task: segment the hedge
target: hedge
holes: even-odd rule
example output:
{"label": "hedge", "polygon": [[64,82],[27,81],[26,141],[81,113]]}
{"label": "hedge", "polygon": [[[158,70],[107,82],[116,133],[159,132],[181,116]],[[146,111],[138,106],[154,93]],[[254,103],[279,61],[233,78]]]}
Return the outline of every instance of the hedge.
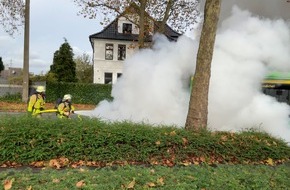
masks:
{"label": "hedge", "polygon": [[62,97],[66,94],[71,94],[73,97],[73,101],[74,103],[83,104],[97,104],[101,101],[105,99],[110,100],[112,100],[111,93],[112,85],[106,84],[99,84],[77,83],[64,83],[66,82],[53,83],[51,82],[46,84],[46,93],[47,97],[46,101],[49,102],[55,102],[58,98]]}

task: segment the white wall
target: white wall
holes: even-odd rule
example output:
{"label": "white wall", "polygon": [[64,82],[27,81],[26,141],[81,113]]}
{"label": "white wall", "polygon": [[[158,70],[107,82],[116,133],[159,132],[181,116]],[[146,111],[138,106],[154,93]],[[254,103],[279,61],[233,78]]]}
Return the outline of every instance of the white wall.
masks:
{"label": "white wall", "polygon": [[[113,75],[112,79],[113,85],[117,80],[117,75],[118,73],[122,73],[124,61],[119,61],[118,58],[118,46],[119,44],[126,45],[126,59],[132,56],[135,51],[138,50],[138,42],[127,41],[121,40],[117,40],[97,39],[93,39],[94,53],[94,83],[103,84],[104,84],[105,79],[104,78],[104,73],[112,73]],[[118,20],[118,33],[122,33],[123,31],[123,23],[125,23],[132,24],[132,34],[139,34],[139,28],[133,23],[126,18],[121,16]],[[105,60],[105,51],[106,43],[113,44],[113,60]],[[152,30],[150,33],[152,36],[154,27],[152,20],[150,23],[150,29]],[[130,19],[135,20],[137,20],[133,17],[137,15],[133,15],[132,14]]]}
{"label": "white wall", "polygon": [[[118,33],[123,33],[123,23],[133,24],[132,25],[132,34],[139,34],[139,28],[134,24],[124,17],[120,17],[118,20]],[[137,18],[133,18],[131,19],[135,19]]]}
{"label": "white wall", "polygon": [[[115,83],[117,79],[117,73],[122,73],[124,61],[119,61],[118,58],[118,44],[121,44],[126,45],[126,59],[132,56],[133,54],[136,50],[136,48],[131,47],[133,43],[129,41],[113,40],[98,39],[94,39],[93,43],[94,45],[94,83],[103,84],[104,84],[104,72],[113,73],[113,83]],[[113,52],[113,60],[105,60],[105,44],[108,43],[113,44],[114,47]],[[137,47],[137,42],[134,42],[134,46]]]}
{"label": "white wall", "polygon": [[[120,17],[118,20],[118,33],[122,33],[123,31],[123,23],[133,24],[132,25],[132,34],[139,34],[139,28],[133,23],[126,18],[124,17]],[[150,20],[149,23],[150,27],[149,32],[150,35],[153,35],[154,31],[154,24],[152,20]],[[133,17],[129,19],[133,19],[131,20],[134,21],[137,19],[132,16]]]}

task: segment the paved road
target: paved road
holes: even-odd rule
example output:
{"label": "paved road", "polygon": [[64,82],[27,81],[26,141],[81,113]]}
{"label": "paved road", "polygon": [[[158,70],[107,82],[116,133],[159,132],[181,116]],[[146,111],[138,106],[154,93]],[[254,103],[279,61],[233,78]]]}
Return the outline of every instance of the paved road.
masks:
{"label": "paved road", "polygon": [[[7,116],[7,117],[15,115],[23,115],[28,113],[24,112],[4,112],[0,111],[0,116]],[[55,113],[44,113],[41,115],[45,118],[53,118],[57,119],[57,117]],[[71,117],[73,119],[79,119],[78,116],[78,114],[72,114]],[[83,117],[82,115],[81,118]]]}

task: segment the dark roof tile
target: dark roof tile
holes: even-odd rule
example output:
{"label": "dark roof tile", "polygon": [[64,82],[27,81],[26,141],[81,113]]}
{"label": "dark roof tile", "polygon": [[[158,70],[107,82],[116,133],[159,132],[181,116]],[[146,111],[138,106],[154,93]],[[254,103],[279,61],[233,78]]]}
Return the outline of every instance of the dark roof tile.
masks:
{"label": "dark roof tile", "polygon": [[[118,19],[113,20],[108,26],[101,31],[101,32],[93,34],[89,36],[90,41],[92,42],[92,39],[106,39],[119,40],[134,41],[138,41],[138,35],[136,34],[127,34],[119,33],[117,23],[118,25]],[[165,30],[165,34],[169,40],[173,40],[176,41],[177,39],[181,34],[180,34],[172,29],[167,25],[166,24]],[[145,39],[145,42],[151,42],[152,40],[152,36],[149,37]]]}

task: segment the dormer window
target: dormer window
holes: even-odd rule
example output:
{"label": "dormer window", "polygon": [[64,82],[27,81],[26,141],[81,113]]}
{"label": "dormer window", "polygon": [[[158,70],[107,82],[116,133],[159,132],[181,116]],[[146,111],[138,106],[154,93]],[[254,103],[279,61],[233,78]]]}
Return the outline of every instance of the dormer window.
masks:
{"label": "dormer window", "polygon": [[132,34],[132,24],[127,23],[123,23],[123,33],[126,34]]}

